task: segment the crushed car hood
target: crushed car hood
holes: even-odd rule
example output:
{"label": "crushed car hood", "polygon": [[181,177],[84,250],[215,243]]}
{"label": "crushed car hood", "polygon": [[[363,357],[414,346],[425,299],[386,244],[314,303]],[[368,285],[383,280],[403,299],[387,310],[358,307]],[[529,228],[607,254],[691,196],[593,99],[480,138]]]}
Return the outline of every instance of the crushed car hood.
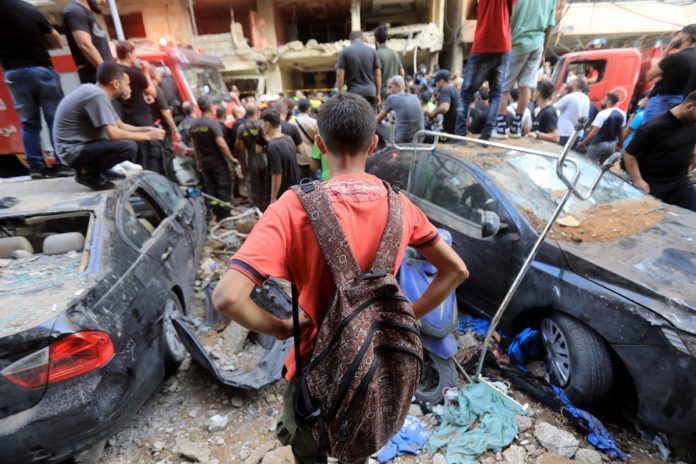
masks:
{"label": "crushed car hood", "polygon": [[66,255],[59,256],[36,255],[20,260],[3,260],[0,270],[0,338],[32,328],[57,315],[91,288],[91,280],[87,274],[78,272],[82,254]]}
{"label": "crushed car hood", "polygon": [[657,225],[638,233],[621,239],[602,242],[573,243],[569,242],[557,242],[565,254],[570,268],[575,272],[594,282],[609,288],[631,300],[653,311],[679,328],[696,334],[696,214],[682,209],[664,205],[666,215]]}

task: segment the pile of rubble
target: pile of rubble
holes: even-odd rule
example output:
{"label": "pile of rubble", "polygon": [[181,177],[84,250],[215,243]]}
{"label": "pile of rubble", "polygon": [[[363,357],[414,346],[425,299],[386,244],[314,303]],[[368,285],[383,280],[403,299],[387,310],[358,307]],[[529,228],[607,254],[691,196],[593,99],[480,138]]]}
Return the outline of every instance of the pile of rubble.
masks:
{"label": "pile of rubble", "polygon": [[[97,463],[102,464],[124,464],[134,462],[148,462],[158,464],[197,462],[213,464],[233,463],[254,464],[294,464],[290,449],[281,445],[275,436],[276,422],[281,413],[285,382],[281,381],[257,391],[232,388],[219,384],[212,375],[188,357],[176,375],[166,381],[159,392],[153,396],[123,430],[108,441],[104,456]],[[521,404],[526,404],[528,415],[517,417],[518,433],[516,439],[506,448],[496,452],[488,451],[478,457],[478,462],[488,464],[506,463],[519,464],[531,462],[543,464],[572,463],[600,464],[611,460],[593,448],[564,416],[547,408],[521,392],[511,389],[507,393]],[[216,232],[205,245],[195,291],[189,309],[191,318],[202,321],[205,314],[205,289],[208,283],[218,279],[227,268],[227,262],[236,247],[225,240],[225,233],[243,240],[259,216],[248,214],[245,219],[211,226]],[[223,369],[248,369],[259,359],[258,345],[251,340],[247,331],[236,324],[224,322],[209,330],[208,336],[202,338],[202,344]],[[636,462],[664,462],[681,463],[677,458],[660,459],[660,449],[647,438],[641,438],[635,433],[612,424],[607,424],[619,445]],[[481,340],[468,330],[458,335],[460,350],[458,360],[475,359]],[[431,455],[424,451],[419,454],[400,456],[391,461],[396,464],[446,464],[444,452]],[[436,407],[424,414],[422,407],[413,404],[409,414],[419,419],[431,431],[437,430],[442,407]]]}

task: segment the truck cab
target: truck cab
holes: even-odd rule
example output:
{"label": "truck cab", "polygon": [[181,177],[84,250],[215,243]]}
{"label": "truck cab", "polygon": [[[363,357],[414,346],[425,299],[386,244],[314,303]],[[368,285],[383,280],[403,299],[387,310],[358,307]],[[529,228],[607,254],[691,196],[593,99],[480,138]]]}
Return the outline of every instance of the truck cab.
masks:
{"label": "truck cab", "polygon": [[[159,68],[162,74],[162,87],[169,105],[177,122],[184,116],[181,107],[183,102],[189,101],[195,104],[198,97],[207,93],[215,103],[231,100],[219,70],[225,67],[217,56],[205,54],[188,48],[172,47],[163,47],[159,49],[149,48],[136,49],[136,56]],[[0,67],[0,177],[6,177],[25,174],[26,170],[21,162],[23,150],[21,139],[21,123],[10,93],[5,83],[3,72]],[[69,93],[80,85],[76,67],[68,48],[51,51],[51,59],[54,67],[59,74],[64,94]],[[50,139],[44,123],[42,133],[42,143],[46,157],[46,162],[50,167],[53,163],[53,158],[47,154],[51,151]]]}
{"label": "truck cab", "polygon": [[642,56],[638,49],[628,48],[618,48],[576,52],[565,54],[560,58],[555,67],[551,78],[557,91],[574,76],[579,76],[583,75],[592,81],[589,85],[589,97],[591,102],[598,105],[608,92],[614,92],[619,95],[620,100],[617,106],[627,112],[638,90],[642,90],[645,73]]}

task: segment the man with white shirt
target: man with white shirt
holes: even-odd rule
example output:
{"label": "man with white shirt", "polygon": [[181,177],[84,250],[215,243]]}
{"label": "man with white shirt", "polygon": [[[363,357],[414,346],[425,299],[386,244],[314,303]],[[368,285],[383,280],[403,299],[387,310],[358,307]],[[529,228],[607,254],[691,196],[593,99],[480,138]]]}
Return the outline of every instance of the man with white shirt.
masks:
{"label": "man with white shirt", "polygon": [[593,122],[588,134],[578,145],[578,149],[582,151],[587,146],[587,157],[599,164],[601,164],[613,153],[620,150],[623,143],[623,128],[626,123],[626,116],[625,112],[616,107],[620,99],[618,95],[613,92],[609,92],[602,101],[601,105],[604,109],[598,113]]}
{"label": "man with white shirt", "polygon": [[[583,89],[587,86],[587,80],[583,77],[576,77],[570,84],[570,92],[553,105],[560,113],[558,121],[558,127],[560,135],[559,145],[565,145],[572,134],[577,123],[580,118],[587,118],[589,115],[590,101],[588,96],[583,93]],[[581,131],[578,137],[578,141],[582,139],[585,131]]]}

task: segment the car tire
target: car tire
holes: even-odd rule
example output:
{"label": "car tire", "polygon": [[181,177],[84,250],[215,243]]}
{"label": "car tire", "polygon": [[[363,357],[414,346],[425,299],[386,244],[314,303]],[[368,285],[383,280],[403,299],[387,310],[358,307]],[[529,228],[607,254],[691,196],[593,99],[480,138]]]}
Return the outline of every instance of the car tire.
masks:
{"label": "car tire", "polygon": [[168,377],[175,373],[185,358],[187,350],[185,346],[180,339],[173,323],[173,319],[184,315],[183,309],[178,297],[174,292],[170,292],[164,305],[162,324],[162,334],[161,338],[162,344],[163,359],[165,370],[165,375]]}
{"label": "car tire", "polygon": [[613,384],[613,369],[611,357],[607,344],[599,335],[590,328],[576,319],[560,313],[553,313],[548,317],[542,319],[541,324],[542,339],[547,353],[546,359],[549,372],[553,383],[561,387],[570,400],[577,405],[584,405],[595,404],[605,399],[610,395]]}
{"label": "car tire", "polygon": [[423,402],[433,404],[440,404],[443,400],[443,389],[447,387],[452,387],[456,386],[457,374],[455,363],[456,361],[452,358],[446,360],[441,358],[426,351],[424,351],[423,365],[421,374],[421,378],[415,393],[416,399]]}

